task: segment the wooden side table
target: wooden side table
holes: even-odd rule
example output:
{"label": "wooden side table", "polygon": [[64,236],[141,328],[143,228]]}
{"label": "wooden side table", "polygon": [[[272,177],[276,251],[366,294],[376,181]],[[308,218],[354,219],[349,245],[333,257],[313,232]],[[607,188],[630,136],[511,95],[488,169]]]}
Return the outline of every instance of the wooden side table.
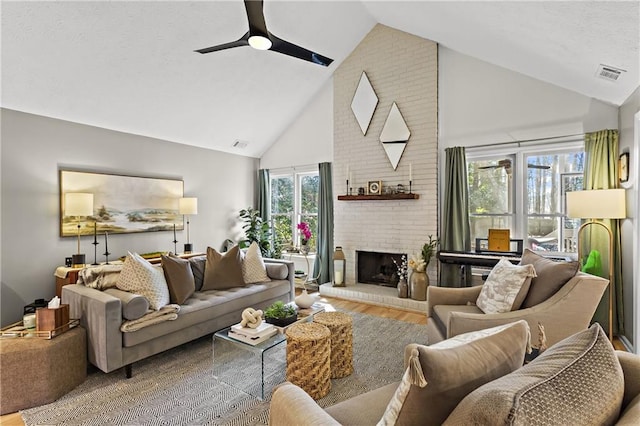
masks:
{"label": "wooden side table", "polygon": [[69,284],[75,284],[77,281],[79,272],[84,268],[76,268],[60,266],[56,270],[55,274],[56,282],[56,296],[61,297],[62,287]]}
{"label": "wooden side table", "polygon": [[24,409],[42,405],[53,402],[73,389],[86,379],[87,371],[86,332],[84,328],[78,326],[51,339],[45,339],[34,337],[27,337],[5,338],[0,339],[0,415],[11,413]]}

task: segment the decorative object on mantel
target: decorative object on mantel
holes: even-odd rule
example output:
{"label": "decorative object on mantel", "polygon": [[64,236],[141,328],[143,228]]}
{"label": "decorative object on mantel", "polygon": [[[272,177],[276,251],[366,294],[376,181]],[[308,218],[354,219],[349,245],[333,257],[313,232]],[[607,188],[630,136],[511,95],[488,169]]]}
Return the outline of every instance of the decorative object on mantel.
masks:
{"label": "decorative object on mantel", "polygon": [[336,246],[333,257],[334,271],[333,275],[334,279],[333,286],[336,287],[345,287],[346,265],[346,261],[344,253],[341,246]]}
{"label": "decorative object on mantel", "polygon": [[80,253],[81,217],[93,216],[93,207],[94,195],[91,193],[71,193],[67,192],[64,197],[64,212],[62,220],[66,216],[75,216],[77,220],[77,253],[72,256],[72,264],[76,267],[84,266],[86,262],[86,258],[85,254]]}
{"label": "decorative object on mantel", "polygon": [[193,250],[193,246],[190,242],[190,231],[189,227],[190,223],[189,219],[189,215],[196,215],[198,212],[197,208],[198,206],[196,197],[184,197],[179,200],[179,213],[186,216],[187,232],[187,241],[184,245],[184,253],[191,253]]}
{"label": "decorative object on mantel", "polygon": [[312,235],[310,228],[308,223],[303,221],[303,222],[298,223],[297,228],[300,232],[300,236],[301,244],[299,249],[300,253],[304,255],[308,255],[310,251],[309,240],[311,239]]}
{"label": "decorative object on mantel", "polygon": [[381,195],[382,186],[382,182],[378,180],[379,181],[369,181],[368,184],[368,194],[371,195]]}
{"label": "decorative object on mantel", "polygon": [[351,108],[362,131],[365,136],[376,107],[378,103],[378,98],[365,72],[363,71],[351,104]]}
{"label": "decorative object on mantel", "polygon": [[410,131],[395,101],[390,110],[380,135],[379,139],[383,146],[389,160],[394,169],[396,169],[404,151],[410,136]]}
{"label": "decorative object on mantel", "polygon": [[407,269],[408,265],[407,264],[407,259],[406,255],[402,255],[400,264],[399,265],[393,257],[392,260],[395,265],[397,269],[397,273],[399,277],[399,281],[397,286],[398,292],[398,298],[408,298],[409,296],[408,290],[409,292],[408,284],[406,279],[408,270]]}
{"label": "decorative object on mantel", "polygon": [[348,195],[352,195],[352,188],[350,187],[350,183],[353,184],[352,176],[351,174],[349,165],[347,165],[346,168],[346,190],[345,194]]}

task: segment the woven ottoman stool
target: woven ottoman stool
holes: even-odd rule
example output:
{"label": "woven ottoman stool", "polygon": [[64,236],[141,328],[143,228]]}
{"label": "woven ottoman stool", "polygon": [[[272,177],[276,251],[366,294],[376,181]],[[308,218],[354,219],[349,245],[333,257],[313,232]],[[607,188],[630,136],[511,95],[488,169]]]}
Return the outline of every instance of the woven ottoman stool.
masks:
{"label": "woven ottoman stool", "polygon": [[87,373],[86,330],[78,326],[51,339],[44,339],[33,337],[5,338],[0,339],[0,414],[12,413],[24,409],[42,405],[53,402],[73,389],[85,380]]}
{"label": "woven ottoman stool", "polygon": [[331,378],[343,378],[353,373],[353,345],[352,328],[353,320],[351,316],[347,314],[339,312],[323,312],[315,315],[313,321],[325,326],[330,330],[331,336],[331,353],[330,357],[331,371]]}
{"label": "woven ottoman stool", "polygon": [[331,347],[330,332],[328,328],[320,324],[311,322],[292,325],[286,330],[287,342],[286,359],[287,357],[286,380],[300,387],[314,399],[318,399],[327,395],[331,387],[331,380],[330,355]]}

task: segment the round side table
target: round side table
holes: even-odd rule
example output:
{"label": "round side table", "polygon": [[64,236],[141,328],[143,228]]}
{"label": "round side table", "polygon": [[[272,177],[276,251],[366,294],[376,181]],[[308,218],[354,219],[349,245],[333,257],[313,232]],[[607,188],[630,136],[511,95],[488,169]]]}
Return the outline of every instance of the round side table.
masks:
{"label": "round side table", "polygon": [[331,333],[331,354],[330,358],[331,370],[331,378],[340,378],[345,377],[353,373],[353,345],[352,328],[353,320],[350,315],[340,312],[323,312],[315,315],[313,321],[327,327]]}
{"label": "round side table", "polygon": [[307,323],[295,324],[286,330],[287,342],[286,356],[287,360],[286,377],[288,381],[300,387],[314,399],[318,399],[327,395],[331,387],[330,350],[331,352],[330,332],[328,328],[320,324],[311,322]]}

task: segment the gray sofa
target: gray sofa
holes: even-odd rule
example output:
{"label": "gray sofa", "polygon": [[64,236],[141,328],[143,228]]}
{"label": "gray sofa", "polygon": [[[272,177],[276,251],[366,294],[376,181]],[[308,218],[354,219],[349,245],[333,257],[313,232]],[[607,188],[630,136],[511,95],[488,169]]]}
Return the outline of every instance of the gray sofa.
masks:
{"label": "gray sofa", "polygon": [[127,301],[121,297],[116,297],[108,291],[101,291],[78,284],[64,286],[62,290],[62,302],[70,304],[70,317],[80,319],[80,323],[87,331],[88,361],[106,373],[125,367],[127,377],[131,377],[131,366],[135,362],[240,322],[242,311],[248,307],[263,309],[278,300],[288,302],[294,300],[294,263],[289,261],[270,259],[264,259],[268,275],[272,280],[268,282],[248,285],[222,290],[196,291],[180,308],[177,319],[156,324],[131,332],[123,332],[119,329],[124,320],[123,310]]}

